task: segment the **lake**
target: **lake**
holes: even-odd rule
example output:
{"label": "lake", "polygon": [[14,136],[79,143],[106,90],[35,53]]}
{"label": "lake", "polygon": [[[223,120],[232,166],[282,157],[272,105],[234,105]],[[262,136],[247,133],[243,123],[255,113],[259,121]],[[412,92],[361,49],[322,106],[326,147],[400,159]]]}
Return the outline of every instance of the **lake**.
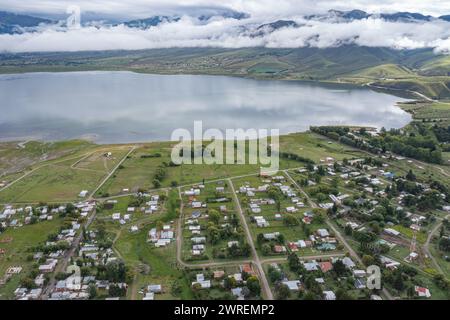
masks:
{"label": "lake", "polygon": [[39,139],[52,141],[76,138],[89,138],[99,143],[118,143],[169,140],[173,129],[184,128],[192,131],[194,120],[202,120],[204,128],[233,129],[239,128],[280,129],[281,134],[308,130],[310,125],[364,125],[377,127],[398,128],[410,122],[411,116],[394,105],[403,99],[390,95],[373,91],[367,88],[359,88],[290,81],[266,81],[220,76],[186,75],[153,75],[128,72],[71,72],[67,73],[40,73],[0,75],[0,140],[16,140]]}

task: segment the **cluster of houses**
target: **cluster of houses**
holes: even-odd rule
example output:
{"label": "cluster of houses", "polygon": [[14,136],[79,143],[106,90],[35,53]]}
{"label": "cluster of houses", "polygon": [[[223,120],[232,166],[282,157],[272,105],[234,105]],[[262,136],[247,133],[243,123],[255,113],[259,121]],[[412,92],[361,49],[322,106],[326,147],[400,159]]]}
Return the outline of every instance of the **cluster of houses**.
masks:
{"label": "cluster of houses", "polygon": [[[183,194],[188,197],[188,206],[192,208],[193,210],[190,215],[185,221],[185,227],[190,234],[191,248],[190,252],[192,257],[199,257],[204,255],[206,248],[206,237],[203,232],[202,227],[199,222],[200,219],[207,219],[209,215],[201,210],[207,208],[207,204],[197,199],[197,198],[201,193],[205,186],[201,184],[191,188],[191,189],[184,191]],[[227,198],[219,196],[225,192],[225,188],[219,181],[219,185],[215,189],[216,198],[209,200],[217,203],[221,203],[229,201]],[[228,211],[226,204],[221,204],[219,210],[223,215],[224,222],[219,226],[223,228],[229,225],[227,213]],[[204,287],[206,282],[198,281]]]}
{"label": "cluster of houses", "polygon": [[[57,207],[50,208],[49,206],[40,206],[36,207],[30,206],[18,207],[14,207],[10,205],[6,205],[0,215],[0,223],[4,228],[9,227],[19,228],[25,225],[42,221],[48,221],[53,220],[56,215],[66,213],[67,209],[67,205],[61,205]],[[78,202],[74,204],[75,209],[75,213],[79,214],[81,217],[85,217],[94,210],[96,205],[95,201]]]}
{"label": "cluster of houses", "polygon": [[[28,289],[20,286],[14,291],[16,299],[21,300],[33,300],[40,299],[47,281],[51,274],[55,272],[60,259],[62,259],[74,241],[76,236],[82,226],[76,219],[69,223],[66,228],[60,229],[57,235],[52,239],[45,242],[45,252],[38,251],[33,254],[33,259],[38,265],[37,270],[37,274],[34,280],[34,289]],[[30,206],[14,209],[10,207],[5,208],[7,215],[14,215],[20,213],[24,213],[24,224],[30,223],[28,219],[35,216],[40,220],[52,220],[56,214],[66,213],[68,206],[63,205],[53,208],[42,206],[34,208]],[[73,286],[67,285],[68,290],[63,289],[62,282],[60,280],[50,294],[49,299],[86,299],[88,296],[87,292],[77,288],[76,292],[72,292]],[[80,217],[86,217],[95,209],[96,205],[95,201],[86,201],[73,204],[74,212]],[[69,284],[73,277],[72,275],[63,281]],[[80,255],[84,251],[80,249]],[[65,244],[65,246],[60,246],[60,244]]]}
{"label": "cluster of houses", "polygon": [[[44,286],[49,275],[55,272],[57,266],[59,261],[65,254],[65,250],[61,249],[57,250],[51,250],[45,254],[42,252],[35,252],[32,259],[39,264],[37,269],[38,273],[34,280],[35,288],[29,289],[22,287],[18,287],[15,291],[15,297],[19,300],[33,300],[40,299],[43,292]],[[64,242],[68,243],[69,245],[73,242],[77,232],[80,228],[80,223],[73,221],[70,226],[70,228],[60,230],[54,241],[47,241],[45,244],[46,247],[51,247],[56,245],[57,243]],[[73,296],[69,296],[65,298],[77,299]],[[86,298],[84,295],[79,298]]]}
{"label": "cluster of houses", "polygon": [[[256,197],[258,193],[266,193],[270,186],[277,187],[281,192],[284,195],[291,201],[292,204],[283,209],[285,213],[294,213],[298,212],[300,208],[304,208],[306,206],[290,186],[285,184],[286,177],[282,176],[275,176],[270,178],[262,177],[262,182],[263,184],[257,187],[252,187],[247,183],[240,187],[237,192],[246,196],[249,198],[249,208],[251,213],[254,214],[251,219],[256,225],[258,227],[262,228],[269,227],[270,224],[265,217],[261,215],[263,206],[273,205],[276,203],[274,199],[263,197],[258,198]],[[274,220],[282,220],[282,213],[274,213]],[[305,220],[310,223],[309,217]]]}
{"label": "cluster of houses", "polygon": [[92,261],[95,266],[108,264],[108,263],[116,260],[117,258],[114,253],[114,251],[110,248],[103,248],[99,247],[95,239],[97,236],[94,231],[89,231],[89,240],[82,242],[79,246],[78,251],[78,255],[80,258],[89,259],[92,266]]}
{"label": "cluster of houses", "polygon": [[55,215],[66,212],[66,206],[64,205],[54,208],[50,208],[47,206],[42,206],[34,207],[30,206],[18,207],[14,207],[10,205],[6,205],[2,211],[0,211],[0,225],[5,229],[9,227],[14,228],[20,228],[27,224],[53,220]]}
{"label": "cluster of houses", "polygon": [[[158,195],[141,194],[142,197],[150,198],[150,200],[145,202],[145,206],[138,208],[131,206],[127,207],[126,213],[115,212],[111,216],[111,220],[119,222],[120,225],[124,225],[132,220],[133,214],[139,211],[145,214],[151,214],[156,213],[159,209],[160,196]],[[117,200],[109,200],[105,203],[112,207],[117,203]],[[134,232],[138,231],[137,226],[132,226],[130,231]]]}
{"label": "cluster of houses", "polygon": [[[364,163],[365,159],[357,159],[353,160],[349,160],[347,165],[340,166],[340,177],[346,185],[353,180],[366,193],[367,197],[356,199],[355,203],[360,206],[365,206],[359,209],[363,215],[371,215],[374,211],[379,202],[376,198],[381,198],[386,197],[385,186],[391,186],[395,176],[392,172],[387,170],[388,164],[382,163],[382,168],[370,166]],[[402,211],[405,219],[409,220],[409,228],[414,232],[421,232],[422,224],[428,219],[423,215],[404,210],[406,205],[405,200],[408,197],[420,198],[421,196],[414,195],[402,190],[393,200],[394,207],[396,205],[396,211]],[[394,224],[388,220],[380,238],[377,243],[386,245],[392,249],[396,244],[395,238],[399,239],[403,236],[400,232],[393,228]],[[338,195],[329,195],[331,202],[327,203],[321,203],[320,207],[326,209],[333,207],[335,205],[342,209],[337,212],[344,213],[350,209],[343,204],[344,200],[350,196],[347,194],[340,194]],[[381,256],[381,262],[384,267],[390,269],[395,269],[399,267],[401,263],[385,256]],[[431,297],[430,293],[427,288],[418,287],[414,288],[418,297]],[[354,230],[363,231],[367,228],[354,220],[345,223]],[[429,184],[415,181],[415,185],[425,192],[431,189]],[[415,260],[420,256],[417,252],[410,252],[404,261],[411,262]],[[332,176],[337,175],[328,163],[327,173]],[[441,198],[445,199],[445,195],[441,194]],[[401,157],[396,160],[404,160]],[[443,210],[446,210],[444,205]]]}
{"label": "cluster of houses", "polygon": [[158,195],[151,195],[150,198],[150,200],[145,203],[147,205],[143,208],[143,212],[146,214],[152,214],[158,211],[159,210],[159,206],[160,196]]}
{"label": "cluster of houses", "polygon": [[288,245],[289,249],[293,252],[296,252],[302,249],[310,248],[314,248],[321,251],[331,251],[335,250],[338,242],[336,238],[330,235],[327,229],[319,229],[315,231],[315,233],[310,235],[308,239],[301,239],[294,242],[289,242]]}
{"label": "cluster of houses", "polygon": [[187,196],[189,205],[191,208],[196,209],[206,208],[207,204],[197,200],[197,197],[200,196],[202,190],[205,188],[203,184],[199,184],[201,185],[194,186],[188,190],[183,191],[183,195]]}
{"label": "cluster of houses", "polygon": [[[342,258],[331,258],[326,260],[318,261],[316,260],[302,261],[302,263],[307,272],[313,272],[320,271],[324,275],[332,270],[334,264],[337,260],[341,260],[346,269],[351,273],[354,280],[354,285],[355,289],[362,289],[366,288],[367,278],[368,275],[365,270],[357,269],[356,265],[351,258],[347,257]],[[297,292],[301,290],[304,290],[303,285],[300,279],[289,280],[283,272],[279,265],[276,263],[272,263],[271,267],[282,273],[283,278],[280,282],[287,286],[291,292]],[[318,276],[315,281],[323,287],[322,295],[324,300],[335,300],[336,296],[334,292],[328,288],[326,278]]]}
{"label": "cluster of houses", "polygon": [[199,273],[195,275],[195,279],[191,282],[191,287],[199,290],[204,289],[209,289],[215,285],[224,289],[225,285],[225,279],[228,278],[233,279],[234,287],[230,288],[231,294],[238,300],[245,300],[243,288],[246,283],[245,279],[244,274],[249,275],[247,276],[257,277],[257,273],[253,269],[253,267],[249,264],[244,264],[239,266],[239,272],[231,274],[227,274],[224,270],[216,270],[212,272],[212,276],[209,280],[204,273]]}
{"label": "cluster of houses", "polygon": [[172,224],[164,224],[161,230],[156,229],[158,228],[153,228],[149,231],[148,236],[148,242],[152,243],[155,247],[159,248],[161,247],[165,247],[175,240],[175,233],[174,228]]}
{"label": "cluster of houses", "polygon": [[[327,157],[326,169],[326,174],[331,177],[339,177],[344,181],[344,185],[350,183],[350,181],[354,181],[363,188],[364,191],[371,195],[378,196],[384,196],[385,194],[384,189],[385,185],[395,177],[393,173],[384,169],[363,164],[365,160],[363,159],[358,159],[348,160],[348,165],[339,165],[339,172],[336,172],[334,167],[335,163],[333,158]],[[342,194],[336,195],[330,194],[329,197],[331,201],[320,203],[319,206],[324,209],[330,209],[335,205],[340,206],[347,197],[351,196],[347,194]],[[309,172],[306,168],[301,168],[296,171],[302,174]],[[315,186],[317,183],[308,179],[308,186]],[[317,171],[318,167],[314,165],[313,170]],[[385,168],[389,166],[388,164],[381,165]]]}
{"label": "cluster of houses", "polygon": [[150,284],[142,291],[139,293],[143,294],[143,299],[141,300],[154,300],[155,294],[159,294],[163,293],[162,285],[160,284]]}

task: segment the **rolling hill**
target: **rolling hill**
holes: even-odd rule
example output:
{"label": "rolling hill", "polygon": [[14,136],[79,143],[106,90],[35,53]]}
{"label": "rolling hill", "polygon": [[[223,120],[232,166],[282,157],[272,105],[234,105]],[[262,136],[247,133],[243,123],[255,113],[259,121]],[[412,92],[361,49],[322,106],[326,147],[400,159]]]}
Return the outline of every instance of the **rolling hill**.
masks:
{"label": "rolling hill", "polygon": [[181,48],[134,51],[85,52],[65,53],[40,53],[6,54],[0,55],[0,73],[39,71],[115,70],[126,70],[149,73],[176,74],[202,74],[229,75],[269,79],[345,82],[359,84],[373,83],[382,88],[408,91],[416,91],[434,99],[450,98],[450,57],[445,55],[436,55],[431,49],[409,50],[400,50],[354,46],[347,46],[321,49],[317,48],[279,49],[259,48],[227,49],[209,48]]}

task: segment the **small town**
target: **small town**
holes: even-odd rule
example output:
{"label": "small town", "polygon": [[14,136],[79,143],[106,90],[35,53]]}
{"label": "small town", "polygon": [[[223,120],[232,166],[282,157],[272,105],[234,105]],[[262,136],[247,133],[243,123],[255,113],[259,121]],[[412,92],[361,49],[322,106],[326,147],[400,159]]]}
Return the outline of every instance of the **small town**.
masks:
{"label": "small town", "polygon": [[[1,212],[0,259],[5,267],[0,284],[2,295],[19,300],[57,300],[116,299],[153,300],[178,298],[240,300],[277,299],[328,300],[351,299],[377,300],[392,299],[445,299],[448,292],[448,281],[445,274],[450,259],[447,254],[450,235],[448,189],[437,181],[420,179],[413,171],[413,160],[382,152],[376,157],[357,157],[336,159],[336,154],[326,154],[315,162],[301,159],[306,165],[283,169],[274,175],[249,174],[181,186],[172,182],[168,188],[154,181],[154,189],[119,188],[117,196],[94,197],[89,190],[78,190],[76,202],[4,205]],[[14,237],[29,228],[48,230],[43,240],[29,244],[21,256],[22,263],[7,263],[15,260],[8,251],[16,241],[26,241]],[[86,160],[114,162],[118,173],[136,151],[133,147],[121,160],[110,150],[99,157],[87,156]],[[369,266],[379,266],[382,286],[371,288]],[[164,184],[166,172],[159,167],[156,173]],[[326,145],[332,147],[336,142],[324,139]],[[170,268],[155,272],[156,268]]]}
{"label": "small town", "polygon": [[442,304],[444,318],[450,301],[450,0],[95,0],[0,0],[0,303],[3,319],[9,310],[13,318],[41,315],[61,318],[93,316],[126,318],[143,308],[142,317],[163,320],[253,317],[276,319],[310,317],[327,319],[391,315],[390,307],[404,318],[426,318]]}

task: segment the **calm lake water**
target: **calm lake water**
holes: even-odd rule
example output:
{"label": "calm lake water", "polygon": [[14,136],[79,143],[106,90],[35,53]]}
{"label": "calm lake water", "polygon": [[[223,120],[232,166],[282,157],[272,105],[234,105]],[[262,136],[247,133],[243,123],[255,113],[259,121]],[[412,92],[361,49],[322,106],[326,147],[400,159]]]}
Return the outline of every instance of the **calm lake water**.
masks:
{"label": "calm lake water", "polygon": [[394,104],[404,99],[363,88],[353,88],[285,81],[261,81],[231,77],[190,75],[151,75],[126,72],[74,72],[70,73],[42,73],[7,75],[0,75],[0,140],[36,139],[55,140],[90,137],[99,143],[116,143],[158,140],[169,140],[173,129],[184,128],[192,131],[194,120],[202,120],[205,128],[231,129],[244,128],[280,129],[281,134],[307,130],[310,125],[364,125],[389,128],[405,126],[412,118]]}

